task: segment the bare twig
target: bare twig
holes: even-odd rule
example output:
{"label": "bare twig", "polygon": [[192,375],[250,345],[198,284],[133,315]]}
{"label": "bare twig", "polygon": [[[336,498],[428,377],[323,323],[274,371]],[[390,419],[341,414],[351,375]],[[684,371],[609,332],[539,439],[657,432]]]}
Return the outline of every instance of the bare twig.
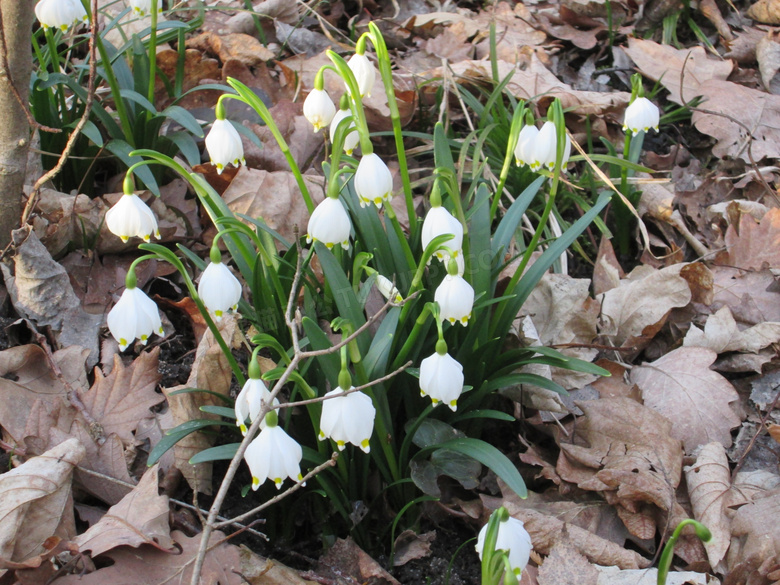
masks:
{"label": "bare twig", "polygon": [[89,120],[95,97],[95,90],[97,74],[97,44],[98,26],[97,22],[98,6],[98,0],[91,0],[91,31],[89,45],[89,57],[90,61],[87,97],[83,114],[70,136],[64,148],[56,165],[37,180],[27,201],[21,217],[20,224],[24,225],[28,222],[34,209],[42,186],[56,176],[63,168],[83,128]]}

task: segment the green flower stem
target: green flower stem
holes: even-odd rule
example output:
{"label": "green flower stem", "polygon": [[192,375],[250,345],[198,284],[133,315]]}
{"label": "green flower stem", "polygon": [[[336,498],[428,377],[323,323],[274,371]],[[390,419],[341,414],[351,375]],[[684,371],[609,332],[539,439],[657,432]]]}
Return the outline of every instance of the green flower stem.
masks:
{"label": "green flower stem", "polygon": [[[158,16],[158,3],[163,0],[151,0],[151,18],[149,44],[149,82],[147,96],[149,103],[154,104],[155,87],[156,75],[157,71],[156,60]],[[146,115],[148,122],[153,117],[153,113],[147,110]]]}
{"label": "green flower stem", "polygon": [[[61,66],[56,42],[51,27],[45,29],[45,36],[49,50],[51,64],[54,73],[61,73]],[[59,102],[59,107],[63,117],[67,117],[68,111],[64,93],[60,85],[56,92],[56,96]]]}
{"label": "green flower stem", "polygon": [[511,165],[511,161],[518,141],[519,133],[522,125],[524,110],[525,112],[524,102],[520,101],[514,113],[505,157],[500,176],[498,185],[494,194],[494,198],[491,204],[490,215],[491,221],[495,218],[509,172]]}
{"label": "green flower stem", "polygon": [[335,67],[337,72],[347,85],[352,101],[351,107],[355,117],[356,128],[359,134],[362,154],[364,156],[373,153],[373,146],[371,142],[365,112],[357,82],[353,74],[346,61],[339,55],[331,50],[325,52]]}
{"label": "green flower stem", "polygon": [[[97,48],[100,55],[100,59],[103,66],[103,74],[109,86],[111,94],[114,99],[114,104],[120,123],[126,141],[133,147],[135,146],[135,139],[132,126],[127,111],[125,102],[121,95],[121,89],[114,73],[111,61],[107,52],[101,34],[96,34],[95,39]],[[93,15],[92,26],[96,26]]]}
{"label": "green flower stem", "polygon": [[196,304],[208,327],[220,347],[228,362],[239,385],[243,386],[246,380],[242,372],[231,351],[198,294],[195,286],[193,282],[180,259],[173,254],[170,250],[158,244],[140,244],[139,249],[151,252],[158,257],[167,261],[177,269],[182,276],[189,293],[191,297]]}
{"label": "green flower stem", "polygon": [[412,329],[398,353],[390,370],[395,370],[401,366],[405,361],[411,350],[416,343],[423,329],[431,315],[430,303],[426,303],[421,312],[416,319]]}
{"label": "green flower stem", "polygon": [[237,99],[244,102],[255,110],[264,122],[276,140],[279,147],[288,163],[303,197],[307,209],[310,214],[314,211],[315,206],[296,161],[290,151],[289,146],[280,131],[268,109],[255,93],[245,85],[239,81],[233,78],[228,78],[227,81],[230,86],[238,92],[238,96],[231,94],[224,94],[218,99]]}
{"label": "green flower stem", "polygon": [[[620,225],[616,235],[618,240],[618,249],[623,256],[628,253],[629,245],[629,230],[625,223],[630,220],[630,213],[626,213],[625,204],[621,201],[616,200],[614,205],[616,210],[616,219]],[[620,192],[630,201],[630,194],[628,184],[628,167],[621,167],[620,188]],[[628,161],[633,134],[630,129],[626,131],[624,140],[623,159]]]}
{"label": "green flower stem", "polygon": [[383,206],[386,218],[389,218],[393,229],[396,233],[398,240],[401,244],[404,254],[408,266],[415,266],[416,264],[407,238],[403,231],[399,221],[391,204],[386,202]]}
{"label": "green flower stem", "polygon": [[369,37],[376,51],[380,73],[383,83],[388,102],[398,158],[400,175],[402,180],[411,234],[414,238],[417,230],[418,220],[414,207],[413,197],[403,139],[400,114],[395,93],[392,75],[392,65],[387,47],[381,32],[374,23],[369,22]]}
{"label": "green flower stem", "polygon": [[694,526],[697,537],[705,543],[710,541],[712,537],[711,533],[707,527],[700,523],[692,519],[686,519],[679,523],[672,535],[667,542],[660,557],[657,576],[657,585],[665,585],[669,569],[670,569],[674,550],[676,543],[679,538],[684,527],[690,525]]}

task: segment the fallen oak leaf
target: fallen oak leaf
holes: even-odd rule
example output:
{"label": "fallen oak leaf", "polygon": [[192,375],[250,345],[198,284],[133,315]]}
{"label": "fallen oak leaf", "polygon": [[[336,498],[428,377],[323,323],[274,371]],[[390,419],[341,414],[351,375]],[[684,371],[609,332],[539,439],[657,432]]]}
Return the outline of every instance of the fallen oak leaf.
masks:
{"label": "fallen oak leaf", "polygon": [[20,563],[47,551],[47,539],[54,535],[64,515],[72,512],[72,507],[68,506],[71,501],[71,485],[73,468],[80,463],[85,454],[85,448],[75,439],[70,439],[39,456],[31,458],[20,466],[0,476],[0,568],[7,567],[7,562]]}
{"label": "fallen oak leaf", "polygon": [[718,353],[738,351],[757,353],[762,349],[780,340],[780,322],[768,322],[760,323],[743,331],[740,330],[728,306],[723,306],[713,315],[709,316],[703,330],[692,324],[683,341],[683,347],[691,346],[708,348]]}
{"label": "fallen oak leaf", "polygon": [[780,209],[774,208],[766,212],[759,221],[748,213],[740,214],[738,229],[732,224],[728,226],[725,237],[728,255],[728,265],[746,269],[762,270],[768,268],[780,268]]}
{"label": "fallen oak leaf", "polygon": [[168,496],[158,494],[158,473],[159,467],[156,465],[146,471],[137,486],[118,503],[110,508],[97,523],[75,539],[80,551],[90,551],[93,557],[122,545],[137,547],[143,544],[148,544],[170,553],[173,548],[168,520],[169,512]]}
{"label": "fallen oak leaf", "polygon": [[728,405],[738,399],[737,391],[724,377],[710,369],[718,355],[712,350],[696,347],[681,347],[663,356],[656,361],[631,368],[630,380],[640,387],[645,405],[660,413],[672,421],[671,436],[682,440],[687,453],[692,452],[696,447],[716,440],[727,447],[732,443],[730,430],[740,424],[740,419]]}

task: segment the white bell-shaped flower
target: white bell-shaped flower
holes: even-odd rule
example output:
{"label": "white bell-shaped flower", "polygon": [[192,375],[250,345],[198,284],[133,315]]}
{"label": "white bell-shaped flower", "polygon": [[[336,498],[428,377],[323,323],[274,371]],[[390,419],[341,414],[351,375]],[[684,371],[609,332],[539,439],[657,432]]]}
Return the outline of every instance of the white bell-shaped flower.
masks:
{"label": "white bell-shaped flower", "polygon": [[[549,171],[554,168],[556,160],[557,140],[557,134],[555,124],[551,121],[547,121],[543,125],[539,132],[534,144],[530,167],[534,171],[538,170],[544,165]],[[566,134],[561,169],[565,168],[569,158],[571,149],[571,139]]]}
{"label": "white bell-shaped flower", "polygon": [[388,167],[377,154],[371,153],[362,157],[355,172],[354,183],[355,190],[359,198],[361,206],[364,207],[370,203],[374,203],[379,208],[383,201],[389,202],[392,196],[392,189],[393,185],[392,176]]}
{"label": "white bell-shaped flower", "polygon": [[[141,17],[146,15],[147,13],[151,13],[152,7],[152,0],[128,0],[129,4],[132,9],[134,14]],[[157,0],[157,8],[158,12],[162,12],[162,6],[163,0]]]}
{"label": "white bell-shaped flower", "polygon": [[[344,141],[344,150],[347,155],[351,155],[354,150],[357,146],[359,142],[359,134],[357,130],[355,130],[355,124],[353,120],[348,127],[350,131],[346,135]],[[350,109],[339,109],[335,114],[330,124],[329,132],[331,143],[335,142],[336,131],[341,121],[352,115]]]}
{"label": "white bell-shaped flower", "polygon": [[373,428],[376,412],[375,408],[370,397],[359,391],[340,396],[345,391],[340,387],[325,394],[325,397],[336,396],[322,402],[319,439],[323,440],[329,438],[335,441],[339,450],[344,450],[346,443],[351,443],[367,453],[371,450],[369,444]]}
{"label": "white bell-shaped flower", "polygon": [[308,222],[307,237],[307,243],[311,243],[312,240],[322,242],[330,249],[335,245],[340,244],[344,249],[348,249],[352,225],[349,215],[340,199],[336,198],[326,197],[315,209]]}
{"label": "white bell-shaped flower", "polygon": [[318,89],[314,88],[308,95],[304,101],[303,106],[303,115],[313,126],[315,133],[330,124],[336,113],[336,107],[325,89]]}
{"label": "white bell-shaped flower", "polygon": [[213,123],[211,129],[205,139],[206,147],[212,164],[216,166],[219,175],[226,168],[228,164],[232,164],[236,167],[246,163],[241,138],[238,132],[227,119],[216,119]]}
{"label": "white bell-shaped flower", "polygon": [[71,26],[88,21],[88,16],[80,0],[40,0],[35,6],[35,14],[44,29],[50,28],[57,28],[63,31],[67,31]]}
{"label": "white bell-shaped flower", "polygon": [[354,53],[348,61],[348,65],[355,77],[361,97],[370,96],[376,79],[376,72],[372,63],[365,54]]}
{"label": "white bell-shaped flower", "polygon": [[457,410],[457,400],[462,393],[464,381],[463,366],[447,353],[441,354],[436,352],[430,356],[422,360],[419,371],[421,395],[430,397],[435,407],[440,401],[450,407],[453,412]]}
{"label": "white bell-shaped flower", "polygon": [[198,286],[198,294],[208,310],[214,314],[217,321],[221,320],[223,315],[228,312],[236,309],[242,295],[242,287],[239,281],[224,263],[211,261],[202,274]]}
{"label": "white bell-shaped flower", "polygon": [[139,237],[149,243],[152,233],[157,240],[161,238],[156,219],[151,209],[135,193],[124,194],[112,208],[106,213],[105,222],[110,231],[121,238],[123,242],[127,242],[130,237]]}
{"label": "white bell-shaped flower", "polygon": [[157,305],[138,287],[125,289],[119,300],[110,311],[107,316],[107,323],[109,330],[118,343],[121,352],[123,351],[138,338],[144,346],[154,332],[162,337],[164,333]]}
{"label": "white bell-shaped flower", "polygon": [[651,127],[657,132],[660,118],[660,113],[658,107],[645,97],[637,97],[626,109],[623,130],[630,131],[635,134],[641,131],[648,132]]}
{"label": "white bell-shaped flower", "polygon": [[526,124],[521,130],[518,136],[518,140],[514,152],[516,164],[521,166],[530,164],[533,157],[534,146],[538,137],[539,131],[533,124]]}
{"label": "white bell-shaped flower", "polygon": [[403,299],[403,298],[398,289],[394,286],[392,281],[381,274],[376,274],[376,286],[378,291],[387,299],[393,299],[396,303],[400,303]]}
{"label": "white bell-shaped flower", "polygon": [[456,274],[448,274],[437,288],[434,294],[434,300],[439,304],[440,312],[440,319],[448,321],[453,324],[459,322],[466,327],[471,316],[475,295],[474,289],[463,277]]}
{"label": "white bell-shaped flower", "polygon": [[302,447],[284,431],[280,426],[268,424],[250,444],[245,452],[244,457],[250,469],[252,476],[252,489],[256,491],[265,480],[270,478],[275,484],[277,489],[281,489],[284,478],[288,477],[294,481],[300,481],[302,477],[300,469],[300,463],[302,459]]}
{"label": "white bell-shaped flower", "polygon": [[[437,207],[432,207],[428,212],[422,225],[421,237],[423,249],[427,248],[428,244],[435,238],[444,234],[451,234],[455,237],[444,243],[444,245],[454,251],[453,256],[457,257],[462,247],[463,235],[464,230],[462,225],[458,219],[442,206]],[[438,259],[444,262],[448,260],[450,255],[445,250],[438,250],[434,254]]]}
{"label": "white bell-shaped flower", "polygon": [[[236,400],[235,405],[236,423],[244,436],[247,431],[246,422],[248,418],[251,424],[262,410],[263,403],[270,406],[278,406],[279,400],[275,398],[269,404],[270,392],[263,380],[259,378],[253,378],[250,376],[245,383]],[[265,428],[265,420],[261,424],[261,428]]]}
{"label": "white bell-shaped flower", "polygon": [[[524,523],[518,519],[508,516],[505,520],[501,521],[499,525],[495,550],[501,550],[507,554],[510,566],[518,578],[528,563],[533,546],[530,536],[524,527]],[[483,550],[488,526],[486,523],[480,530],[475,548],[482,560]]]}

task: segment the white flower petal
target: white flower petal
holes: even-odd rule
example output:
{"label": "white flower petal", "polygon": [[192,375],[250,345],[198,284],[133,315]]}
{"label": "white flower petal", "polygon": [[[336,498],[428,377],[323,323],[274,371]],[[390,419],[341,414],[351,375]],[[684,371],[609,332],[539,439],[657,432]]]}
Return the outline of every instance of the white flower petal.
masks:
{"label": "white flower petal", "polygon": [[303,116],[313,125],[315,133],[330,124],[336,113],[336,109],[335,105],[328,94],[324,89],[318,89],[314,88],[308,95],[304,101],[303,106]]}
{"label": "white flower petal", "polygon": [[326,197],[315,209],[309,220],[307,234],[307,242],[320,241],[330,249],[335,245],[340,245],[347,250],[349,242],[352,226],[349,215],[340,199]]}
{"label": "white flower petal", "polygon": [[391,200],[393,184],[392,176],[387,166],[377,154],[371,153],[362,157],[355,172],[354,183],[355,190],[360,200],[362,207],[373,202],[378,208],[383,202]]}
{"label": "white flower petal", "polygon": [[135,194],[124,194],[106,214],[105,219],[106,225],[110,231],[125,241],[132,237],[139,237],[148,242],[152,234],[159,240],[160,235],[156,219],[151,209]]}
{"label": "white flower petal", "polygon": [[211,162],[216,166],[218,174],[221,174],[228,164],[232,164],[236,167],[246,163],[241,138],[238,132],[228,120],[224,119],[222,120],[218,119],[213,122],[212,127],[205,139],[206,147],[210,157]]}
{"label": "white flower petal", "polygon": [[530,124],[524,126],[520,132],[518,137],[518,141],[514,153],[516,164],[521,165],[527,165],[532,162],[534,145],[538,137],[539,131],[534,125]]}
{"label": "white flower petal", "polygon": [[447,320],[452,323],[459,322],[463,325],[467,325],[472,312],[475,294],[472,286],[464,279],[461,276],[448,274],[437,288],[434,294],[434,300],[439,304],[440,310],[440,319]]}
{"label": "white flower petal", "polygon": [[300,462],[302,458],[302,447],[279,426],[266,426],[250,444],[244,455],[253,477],[253,489],[257,489],[266,479],[271,479],[279,489],[284,478],[288,477],[294,481],[298,481],[301,476],[300,469]]}
{"label": "white flower petal", "polygon": [[421,392],[431,398],[434,403],[443,402],[454,411],[457,406],[457,400],[463,389],[464,377],[462,365],[448,354],[442,355],[436,353],[422,360],[420,367],[420,384]]}
{"label": "white flower petal", "polygon": [[157,305],[138,287],[130,289],[125,289],[119,300],[107,315],[107,324],[110,332],[119,344],[121,352],[132,344],[136,338],[145,343],[153,332],[162,335],[163,331]]}
{"label": "white flower petal", "polygon": [[[421,232],[422,246],[424,250],[434,238],[444,234],[451,234],[455,237],[444,243],[445,246],[455,251],[457,256],[457,251],[461,250],[463,237],[463,225],[442,206],[437,207],[432,207],[428,212],[423,223]],[[442,250],[435,252],[435,256],[441,261],[446,262],[449,258],[449,254]]]}
{"label": "white flower petal", "polygon": [[[496,545],[495,549],[504,551],[508,554],[509,563],[515,575],[519,576],[528,563],[533,546],[530,536],[524,527],[523,522],[511,516],[505,520],[499,523]],[[480,531],[475,548],[481,560],[488,526],[486,523]]]}
{"label": "white flower petal", "polygon": [[[341,121],[352,115],[350,110],[345,110],[339,109],[334,116],[330,124],[329,132],[331,144],[335,142],[335,138],[336,130]],[[344,151],[350,156],[359,142],[359,134],[357,130],[352,130],[346,134],[344,141]],[[354,129],[356,124],[352,121],[347,128]]]}
{"label": "white flower petal", "polygon": [[[323,401],[320,425],[320,439],[330,438],[336,442],[340,450],[347,443],[351,443],[365,451],[369,452],[369,442],[373,429],[376,412],[370,397],[361,392],[354,392],[350,394]],[[343,393],[343,389],[339,388],[329,392],[324,396],[333,396]]]}
{"label": "white flower petal", "polygon": [[[130,7],[132,8],[134,13],[138,16],[143,16],[151,12],[152,6],[152,0],[129,0]],[[162,12],[162,6],[163,0],[157,0],[157,8],[158,12]]]}
{"label": "white flower petal", "polygon": [[637,97],[626,109],[623,130],[629,130],[635,134],[641,131],[647,132],[651,128],[658,130],[660,115],[658,107],[645,97]]}
{"label": "white flower petal", "polygon": [[35,15],[44,28],[57,28],[64,31],[74,25],[88,20],[87,14],[82,4],[79,0],[42,0],[35,5]]}
{"label": "white flower petal", "polygon": [[240,283],[227,266],[221,262],[210,262],[202,274],[198,286],[198,294],[210,312],[214,313],[218,321],[226,313],[236,308],[242,296],[242,288]]}
{"label": "white flower petal", "polygon": [[[557,141],[557,132],[554,122],[548,121],[543,124],[533,145],[530,166],[532,170],[537,170],[543,166],[547,167],[549,171],[554,168],[556,159]],[[569,158],[571,147],[571,142],[567,134],[562,161],[562,168],[565,168]]]}
{"label": "white flower petal", "polygon": [[365,54],[360,55],[356,53],[348,60],[348,65],[352,71],[356,79],[361,97],[370,96],[376,77],[376,73],[373,65]]}

